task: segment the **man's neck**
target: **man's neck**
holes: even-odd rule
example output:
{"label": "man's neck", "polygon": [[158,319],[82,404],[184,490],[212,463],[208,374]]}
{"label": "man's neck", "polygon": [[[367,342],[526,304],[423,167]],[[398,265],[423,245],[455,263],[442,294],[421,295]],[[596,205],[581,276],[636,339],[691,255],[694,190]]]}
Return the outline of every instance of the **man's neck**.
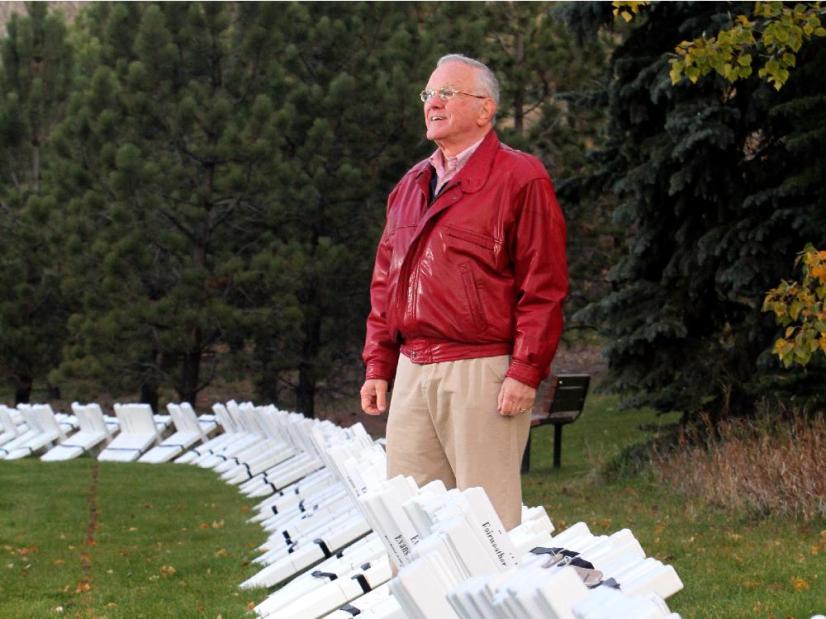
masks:
{"label": "man's neck", "polygon": [[454,157],[473,145],[482,140],[492,128],[490,126],[485,128],[470,138],[465,139],[460,142],[450,142],[438,140],[434,140],[440,150],[445,158]]}

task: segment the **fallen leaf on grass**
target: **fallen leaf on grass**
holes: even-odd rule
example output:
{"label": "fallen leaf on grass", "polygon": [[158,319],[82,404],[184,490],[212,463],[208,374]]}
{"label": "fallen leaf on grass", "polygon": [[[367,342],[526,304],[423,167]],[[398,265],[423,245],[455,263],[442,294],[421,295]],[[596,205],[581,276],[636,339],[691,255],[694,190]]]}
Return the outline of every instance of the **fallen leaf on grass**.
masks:
{"label": "fallen leaf on grass", "polygon": [[64,565],[65,561],[62,559],[56,559],[51,563],[55,566],[59,566],[57,567]]}
{"label": "fallen leaf on grass", "polygon": [[228,555],[228,551],[224,548],[222,548],[217,551],[214,554],[215,557],[223,557]]}
{"label": "fallen leaf on grass", "polygon": [[160,571],[162,575],[167,576],[172,576],[176,573],[176,569],[173,566],[169,565],[164,565],[166,566],[161,566]]}
{"label": "fallen leaf on grass", "polygon": [[92,587],[91,583],[87,581],[80,581],[77,585],[75,589],[75,593],[84,593],[90,591]]}
{"label": "fallen leaf on grass", "polygon": [[23,556],[28,556],[26,555],[37,553],[39,549],[34,545],[24,547],[19,547],[16,551],[18,555]]}
{"label": "fallen leaf on grass", "polygon": [[217,529],[224,528],[224,521],[223,519],[218,521],[213,521],[211,525],[213,529]]}
{"label": "fallen leaf on grass", "polygon": [[802,578],[798,577],[795,577],[791,579],[792,586],[797,593],[804,590],[809,590],[810,586],[809,582]]}
{"label": "fallen leaf on grass", "polygon": [[826,552],[826,530],[820,532],[819,541],[810,547],[811,553],[813,556],[818,554],[822,552]]}
{"label": "fallen leaf on grass", "polygon": [[251,601],[246,604],[246,610],[251,611],[252,609],[253,611],[256,606],[255,602]]}
{"label": "fallen leaf on grass", "polygon": [[241,513],[247,513],[251,511],[251,510],[250,506],[246,505],[242,505],[240,509]]}
{"label": "fallen leaf on grass", "polygon": [[209,529],[210,527],[209,523],[203,522],[198,525],[199,530],[200,529]]}
{"label": "fallen leaf on grass", "polygon": [[138,531],[138,528],[136,527],[129,527],[128,530],[128,532],[134,532]]}
{"label": "fallen leaf on grass", "polygon": [[118,606],[118,604],[113,602],[106,604],[106,607],[109,608],[117,608]]}
{"label": "fallen leaf on grass", "polygon": [[55,607],[54,611],[59,614],[64,612],[64,608],[62,606],[58,606],[56,607]]}

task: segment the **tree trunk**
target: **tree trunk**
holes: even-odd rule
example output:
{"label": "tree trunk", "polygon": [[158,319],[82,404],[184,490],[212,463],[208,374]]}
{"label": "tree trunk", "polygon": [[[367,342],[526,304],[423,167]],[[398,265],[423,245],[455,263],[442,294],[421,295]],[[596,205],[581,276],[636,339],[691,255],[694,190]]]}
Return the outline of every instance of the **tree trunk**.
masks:
{"label": "tree trunk", "polygon": [[149,404],[153,412],[157,413],[158,411],[159,400],[158,385],[154,379],[146,379],[140,386],[140,402],[143,403]]}
{"label": "tree trunk", "polygon": [[188,402],[195,408],[199,390],[200,368],[202,355],[200,347],[200,331],[196,329],[194,335],[197,345],[184,356],[182,367],[181,382],[177,390],[179,396],[182,402]]}
{"label": "tree trunk", "polygon": [[50,401],[57,400],[61,400],[61,390],[59,386],[49,384],[47,387],[47,396]]}
{"label": "tree trunk", "polygon": [[314,418],[314,402],[316,386],[316,379],[314,369],[312,362],[302,361],[299,366],[299,378],[296,393],[298,411],[310,418]]}
{"label": "tree trunk", "polygon": [[275,372],[270,373],[264,370],[262,378],[257,381],[256,388],[257,395],[264,403],[273,405],[279,407],[280,402],[279,373]]}
{"label": "tree trunk", "polygon": [[[520,80],[515,91],[513,103],[514,107],[513,114],[515,131],[520,135],[523,133],[524,123],[524,110],[525,84]],[[524,61],[524,36],[520,31],[516,35],[516,42],[515,57],[517,66],[521,66]]]}
{"label": "tree trunk", "polygon": [[30,376],[18,376],[15,380],[15,405],[23,403],[29,403],[30,401],[33,383],[33,378]]}
{"label": "tree trunk", "polygon": [[297,404],[297,409],[307,417],[313,418],[315,410],[314,403],[317,381],[316,366],[320,343],[321,320],[317,308],[313,307],[305,316],[304,327],[304,341],[301,359],[299,363],[299,371],[298,384],[296,392]]}

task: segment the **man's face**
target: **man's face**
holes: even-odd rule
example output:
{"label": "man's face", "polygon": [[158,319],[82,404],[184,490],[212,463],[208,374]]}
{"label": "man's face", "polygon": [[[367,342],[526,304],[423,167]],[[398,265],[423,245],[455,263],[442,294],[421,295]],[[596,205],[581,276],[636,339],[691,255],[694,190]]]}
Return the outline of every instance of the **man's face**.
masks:
{"label": "man's face", "polygon": [[[427,129],[426,137],[443,147],[457,145],[468,145],[479,139],[479,130],[489,122],[482,117],[485,100],[459,94],[444,102],[437,94],[424,103],[425,122]],[[438,67],[431,75],[425,89],[435,92],[444,87],[477,95],[483,95],[476,78],[476,69],[459,62],[448,62]]]}

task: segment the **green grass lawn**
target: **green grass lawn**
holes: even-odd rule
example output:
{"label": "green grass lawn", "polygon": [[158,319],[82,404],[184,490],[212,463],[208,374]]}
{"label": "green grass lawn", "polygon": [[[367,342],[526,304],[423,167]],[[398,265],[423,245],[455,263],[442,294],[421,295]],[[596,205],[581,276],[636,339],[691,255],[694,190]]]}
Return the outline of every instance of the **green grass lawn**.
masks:
{"label": "green grass lawn", "polygon": [[[266,536],[258,526],[245,523],[252,505],[213,472],[189,466],[99,463],[85,458],[65,463],[45,463],[32,459],[0,464],[0,619],[26,617],[156,618],[161,617],[242,617],[249,603],[262,601],[264,591],[239,591],[238,584],[258,571],[249,561]],[[598,534],[630,527],[648,554],[675,566],[686,587],[667,602],[685,618],[807,618],[826,609],[826,521],[807,524],[784,520],[748,518],[678,497],[656,483],[650,473],[607,478],[597,471],[614,460],[622,449],[650,437],[639,426],[674,422],[674,418],[658,418],[650,411],[617,411],[615,398],[591,395],[582,418],[565,429],[561,470],[551,468],[552,427],[534,431],[531,472],[524,477],[525,503],[545,505],[558,531],[582,519]]]}
{"label": "green grass lawn", "polygon": [[211,472],[190,466],[104,463],[85,458],[64,463],[46,463],[30,459],[0,464],[0,618],[37,617],[153,618],[162,617],[243,617],[248,603],[261,601],[265,592],[240,592],[238,584],[258,570],[248,563],[266,536],[259,526],[245,523],[252,504]]}
{"label": "green grass lawn", "polygon": [[697,501],[679,497],[657,483],[650,473],[606,477],[597,471],[616,457],[624,447],[643,441],[652,434],[640,430],[640,425],[662,425],[676,421],[676,416],[657,417],[651,411],[618,411],[615,397],[590,396],[582,417],[563,431],[562,467],[558,470],[551,468],[553,429],[550,425],[533,431],[531,472],[523,478],[524,500],[527,505],[543,504],[558,531],[580,520],[588,523],[593,533],[605,534],[627,527],[634,532],[647,554],[675,567],[686,588],[668,600],[669,607],[684,618],[783,618],[807,619],[818,612],[826,614],[826,522],[803,523],[779,519],[762,519],[729,513]]}

